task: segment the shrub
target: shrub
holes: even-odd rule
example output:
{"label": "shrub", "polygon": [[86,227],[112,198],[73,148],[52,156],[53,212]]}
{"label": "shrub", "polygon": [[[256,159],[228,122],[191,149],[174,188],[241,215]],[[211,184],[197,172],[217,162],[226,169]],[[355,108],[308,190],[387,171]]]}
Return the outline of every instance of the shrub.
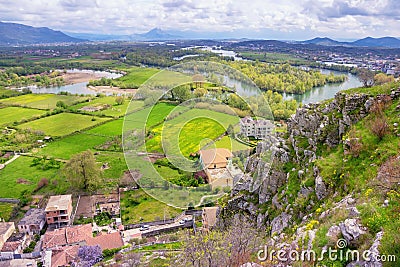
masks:
{"label": "shrub", "polygon": [[379,138],[379,140],[382,140],[384,136],[388,134],[389,132],[389,125],[387,119],[385,115],[381,114],[373,118],[370,124],[370,128],[371,132]]}
{"label": "shrub", "polygon": [[47,178],[42,178],[41,180],[40,178],[40,182],[39,180],[37,186],[34,191],[36,192],[38,191],[42,188],[48,185],[49,182]]}
{"label": "shrub", "polygon": [[94,217],[94,220],[98,226],[103,226],[108,225],[112,222],[112,218],[110,214],[107,212],[102,212],[102,213]]}
{"label": "shrub", "polygon": [[117,105],[122,105],[124,102],[124,97],[123,96],[120,96],[116,97],[115,101]]}

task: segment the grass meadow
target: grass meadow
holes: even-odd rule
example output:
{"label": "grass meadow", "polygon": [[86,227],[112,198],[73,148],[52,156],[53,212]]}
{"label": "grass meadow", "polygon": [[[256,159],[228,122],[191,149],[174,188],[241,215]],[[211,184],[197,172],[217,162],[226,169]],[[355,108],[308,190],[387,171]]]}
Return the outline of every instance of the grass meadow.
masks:
{"label": "grass meadow", "polygon": [[50,180],[56,176],[59,170],[57,169],[42,170],[34,166],[30,166],[32,162],[33,158],[25,156],[20,156],[20,157],[8,165],[0,171],[1,180],[0,178],[1,197],[10,198],[19,198],[22,191],[27,190],[31,192],[36,188],[38,181],[42,178],[46,178]]}
{"label": "grass meadow", "polygon": [[55,115],[43,118],[33,121],[22,124],[18,126],[18,128],[25,129],[39,130],[44,132],[45,134],[50,135],[56,137],[67,135],[77,131],[79,131],[106,121],[110,118],[103,118],[86,115],[77,114],[69,113],[61,113]]}
{"label": "grass meadow", "polygon": [[140,109],[144,106],[144,101],[130,101],[130,99],[125,99],[122,105],[116,105],[116,96],[109,96],[105,97],[98,97],[94,99],[89,102],[80,103],[69,108],[76,111],[84,107],[94,107],[106,105],[110,107],[99,111],[91,112],[91,114],[96,115],[103,115],[107,116],[116,117],[123,116],[128,110],[128,106],[130,112]]}
{"label": "grass meadow", "polygon": [[86,101],[90,97],[86,97],[67,95],[43,94],[27,94],[22,96],[13,97],[5,99],[1,99],[0,102],[6,105],[27,107],[39,109],[52,109],[56,108],[57,101],[61,101],[68,105],[72,105],[76,103]]}
{"label": "grass meadow", "polygon": [[84,151],[90,149],[93,151],[95,146],[100,145],[106,142],[110,138],[103,136],[99,136],[90,134],[82,133],[71,135],[64,138],[47,143],[46,147],[40,149],[38,152],[39,155],[43,155],[61,159],[67,160],[73,155]]}
{"label": "grass meadow", "polygon": [[192,109],[165,123],[152,129],[152,137],[146,141],[146,146],[148,151],[161,152],[162,150],[162,137],[166,142],[170,141],[172,136],[179,137],[179,146],[180,150],[184,156],[189,156],[189,154],[196,152],[209,141],[202,142],[203,139],[210,139],[210,141],[216,138],[224,133],[230,124],[234,125],[238,122],[238,118],[230,115],[213,111],[202,109]]}
{"label": "grass meadow", "polygon": [[0,218],[6,220],[4,221],[9,221],[10,218],[13,210],[15,206],[15,204],[9,203],[0,203]]}
{"label": "grass meadow", "polygon": [[165,217],[166,219],[173,218],[180,214],[182,210],[171,207],[161,202],[160,202],[148,195],[142,190],[135,190],[131,191],[124,192],[121,198],[121,203],[122,217],[123,223],[132,224],[136,223],[152,221],[157,220],[161,220]]}
{"label": "grass meadow", "polygon": [[19,122],[23,120],[29,120],[35,118],[37,118],[46,113],[46,112],[42,110],[32,109],[17,107],[7,107],[0,109],[0,125],[9,125],[13,123],[14,122]]}

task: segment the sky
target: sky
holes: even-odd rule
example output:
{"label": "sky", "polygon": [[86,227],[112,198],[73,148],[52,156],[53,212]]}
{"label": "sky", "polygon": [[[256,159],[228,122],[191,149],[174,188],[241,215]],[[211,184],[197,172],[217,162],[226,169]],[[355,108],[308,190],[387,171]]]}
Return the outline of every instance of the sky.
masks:
{"label": "sky", "polygon": [[66,32],[108,34],[130,34],[146,32],[155,27],[177,34],[186,34],[190,36],[226,38],[254,38],[288,40],[302,40],[317,37],[328,37],[340,40],[357,39],[369,36],[376,37],[391,36],[400,37],[400,0],[240,0],[88,0],[0,0],[0,20],[4,22],[11,22],[20,23],[37,27],[47,27]]}

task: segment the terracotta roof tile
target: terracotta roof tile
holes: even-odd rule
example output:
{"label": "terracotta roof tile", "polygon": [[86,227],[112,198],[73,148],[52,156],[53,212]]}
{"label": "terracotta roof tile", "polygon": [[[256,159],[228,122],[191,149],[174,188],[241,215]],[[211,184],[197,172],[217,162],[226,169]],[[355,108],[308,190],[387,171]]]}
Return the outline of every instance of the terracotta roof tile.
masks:
{"label": "terracotta roof tile", "polygon": [[14,241],[12,242],[5,242],[1,250],[1,252],[13,252],[23,243],[19,241]]}
{"label": "terracotta roof tile", "polygon": [[66,239],[68,244],[70,244],[87,240],[93,237],[92,232],[92,225],[90,224],[87,224],[83,225],[79,225],[65,228],[66,230]]}
{"label": "terracotta roof tile", "polygon": [[222,163],[226,163],[227,162],[227,158],[231,158],[232,157],[232,153],[228,149],[222,148],[214,148],[216,149],[212,149],[202,150],[199,152],[202,160],[205,166],[208,166],[212,164]]}
{"label": "terracotta roof tile", "polygon": [[67,242],[65,234],[65,228],[60,228],[62,229],[57,229],[53,231],[48,231],[44,234],[43,245],[43,249],[51,248],[54,247],[59,246],[63,246],[67,244]]}
{"label": "terracotta roof tile", "polygon": [[106,249],[110,249],[122,247],[124,245],[121,236],[119,232],[114,232],[114,233],[102,235],[97,236],[88,240],[87,241],[87,245],[91,246],[98,245],[100,246],[102,250]]}
{"label": "terracotta roof tile", "polygon": [[78,244],[73,246],[68,246],[57,249],[52,250],[51,267],[56,267],[69,265],[69,263],[73,261],[77,258],[79,248]]}

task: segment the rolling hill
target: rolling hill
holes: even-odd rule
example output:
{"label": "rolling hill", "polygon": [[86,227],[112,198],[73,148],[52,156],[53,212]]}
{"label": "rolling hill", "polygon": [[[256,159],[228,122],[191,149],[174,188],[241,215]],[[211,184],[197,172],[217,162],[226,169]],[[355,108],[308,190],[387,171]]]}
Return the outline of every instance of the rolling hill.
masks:
{"label": "rolling hill", "polygon": [[13,23],[8,23],[0,22],[0,45],[4,46],[15,45],[41,44],[46,43],[71,43],[84,42],[85,40],[80,39],[69,36],[59,31],[55,31],[46,27],[34,27],[21,24]]}
{"label": "rolling hill", "polygon": [[361,47],[375,47],[396,48],[400,48],[400,39],[393,37],[386,37],[378,38],[368,37],[351,42],[341,42],[328,38],[322,38],[318,37],[313,39],[312,39],[299,42],[299,43],[306,44],[312,44],[326,46],[338,46]]}

